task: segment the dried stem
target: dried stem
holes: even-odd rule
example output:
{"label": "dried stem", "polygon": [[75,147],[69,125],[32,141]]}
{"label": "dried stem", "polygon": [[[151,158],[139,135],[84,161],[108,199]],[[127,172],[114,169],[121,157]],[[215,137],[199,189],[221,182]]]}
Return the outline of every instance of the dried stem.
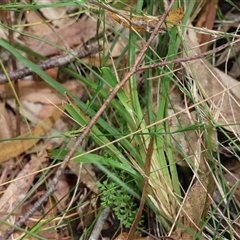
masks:
{"label": "dried stem", "polygon": [[103,210],[100,215],[97,221],[89,238],[89,240],[95,240],[100,239],[100,234],[102,230],[104,224],[107,219],[109,214],[110,214],[111,210],[111,207],[109,206]]}
{"label": "dried stem", "polygon": [[139,207],[133,223],[130,230],[126,240],[130,240],[134,238],[135,233],[140,220],[141,220],[142,214],[147,196],[148,192],[149,182],[149,176],[151,168],[151,161],[153,152],[154,140],[154,136],[152,136],[150,140],[150,142],[148,146],[147,153],[145,161],[144,176],[144,184],[142,192],[142,194]]}

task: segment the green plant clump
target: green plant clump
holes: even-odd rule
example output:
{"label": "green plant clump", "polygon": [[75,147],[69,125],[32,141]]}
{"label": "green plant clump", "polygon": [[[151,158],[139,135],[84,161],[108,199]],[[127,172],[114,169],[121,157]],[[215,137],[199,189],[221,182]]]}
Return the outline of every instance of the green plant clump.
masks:
{"label": "green plant clump", "polygon": [[[117,218],[121,221],[122,225],[126,228],[130,228],[132,225],[136,215],[138,209],[137,205],[134,201],[133,197],[117,184],[117,183],[113,182],[109,182],[109,180],[105,180],[103,183],[97,182],[97,186],[98,186],[100,190],[102,195],[101,202],[101,206],[105,208],[105,207],[112,206],[112,209]],[[143,223],[142,219],[139,224],[141,228]]]}

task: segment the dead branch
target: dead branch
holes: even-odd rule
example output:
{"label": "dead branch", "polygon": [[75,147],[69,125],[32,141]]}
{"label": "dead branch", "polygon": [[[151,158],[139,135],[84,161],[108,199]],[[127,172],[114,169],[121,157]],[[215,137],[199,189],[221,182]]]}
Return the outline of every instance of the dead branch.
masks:
{"label": "dead branch", "polygon": [[[94,43],[90,45],[85,45],[79,49],[77,50],[60,56],[56,56],[49,59],[38,64],[35,65],[43,70],[45,70],[50,69],[56,67],[62,66],[77,60],[77,58],[82,58],[88,56],[88,55],[97,53],[100,49],[101,47],[97,44],[99,43]],[[10,72],[7,77],[5,74],[0,74],[0,84],[4,84],[4,83],[8,82],[8,77],[11,81],[15,81],[22,78],[33,74],[34,72],[33,70],[27,67],[25,68],[19,69],[15,71]]]}

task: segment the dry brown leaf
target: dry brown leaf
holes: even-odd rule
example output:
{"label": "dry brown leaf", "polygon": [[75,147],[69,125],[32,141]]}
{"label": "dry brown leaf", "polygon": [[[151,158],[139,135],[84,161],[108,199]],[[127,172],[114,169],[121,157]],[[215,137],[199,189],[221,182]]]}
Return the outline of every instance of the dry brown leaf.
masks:
{"label": "dry brown leaf", "polygon": [[[30,148],[40,140],[38,139],[31,139],[27,140],[16,140],[4,142],[1,142],[0,145],[1,152],[0,157],[0,163],[6,161],[10,158],[16,157]],[[37,126],[32,129],[30,133],[27,133],[19,137],[22,138],[38,136],[42,136],[45,135],[47,131],[49,131],[58,118],[62,115],[62,111],[58,109],[56,109],[53,113],[53,114],[43,121],[38,124]]]}
{"label": "dry brown leaf", "polygon": [[199,229],[202,229],[202,225],[204,224],[204,220],[211,203],[208,195],[212,195],[214,187],[213,183],[211,179],[211,175],[209,172],[201,175],[191,187],[185,198],[179,219],[179,222],[184,225],[184,228],[178,227],[176,229],[171,236],[172,238],[180,240],[195,240],[194,234],[199,233]]}
{"label": "dry brown leaf", "polygon": [[45,70],[45,73],[52,78],[56,80],[58,79],[59,68],[57,67],[56,67],[49,69]]}
{"label": "dry brown leaf", "polygon": [[[183,63],[184,66],[188,74],[194,81],[205,98],[211,98],[208,100],[209,106],[209,111],[214,120],[219,124],[223,124],[227,130],[232,131],[236,133],[240,133],[240,126],[235,124],[240,122],[240,101],[239,97],[240,87],[240,83],[228,75],[214,67],[205,59],[194,60],[188,63]],[[189,57],[197,56],[195,55],[200,53],[199,46],[195,31],[189,29],[184,37],[185,43],[189,50],[185,51]],[[230,87],[233,87],[229,90],[225,90]],[[231,126],[225,126],[227,125],[234,124]],[[213,96],[217,94],[217,96]]]}
{"label": "dry brown leaf", "polygon": [[[108,11],[109,15],[116,21],[125,27],[131,29],[131,28],[138,32],[152,32],[156,26],[161,16],[137,16],[135,15],[131,17],[128,15],[124,15],[122,16],[117,14],[110,11]],[[182,5],[181,7],[175,10],[170,11],[167,16],[163,25],[163,29],[168,28],[166,29],[171,28],[173,27],[181,21],[184,16],[184,12],[183,7]],[[159,32],[164,32],[164,30],[160,29]]]}
{"label": "dry brown leaf", "polygon": [[[47,159],[45,155],[41,157],[37,157],[33,155],[31,159],[24,167],[19,173],[16,177],[17,181],[12,182],[5,191],[0,200],[0,204],[1,220],[3,220],[6,215],[12,210],[16,207],[16,206],[22,199],[27,193],[32,185],[35,175],[30,173],[33,173],[40,169],[41,164]],[[2,224],[1,227],[1,232],[7,229],[10,226]],[[16,212],[15,210],[15,215],[16,213],[20,214],[21,212],[21,208],[20,206]]]}
{"label": "dry brown leaf", "polygon": [[[40,8],[39,10],[46,19],[51,20],[52,20],[51,23],[52,24],[55,26],[61,28],[59,27],[65,26],[68,22],[72,21],[70,18],[64,17],[66,13],[67,8],[65,7],[49,7],[47,8]],[[46,5],[49,4],[49,6],[55,2],[51,0],[38,0],[36,3],[36,5],[40,5],[42,4]]]}
{"label": "dry brown leaf", "polygon": [[75,175],[80,177],[81,180],[93,193],[98,194],[99,194],[99,190],[97,186],[96,185],[97,180],[94,170],[93,172],[93,168],[92,164],[88,163],[84,163],[80,164],[72,161],[70,161],[68,165],[68,166]]}
{"label": "dry brown leaf", "polygon": [[230,70],[229,72],[229,76],[230,75],[234,78],[238,78],[240,77],[240,73],[239,68],[240,57],[239,52],[237,58],[234,62],[233,65]]}
{"label": "dry brown leaf", "polygon": [[54,192],[54,196],[56,200],[57,203],[58,201],[57,207],[60,212],[62,212],[66,207],[68,203],[69,198],[70,188],[65,175],[61,175],[57,184],[58,190]]}
{"label": "dry brown leaf", "polygon": [[38,113],[37,118],[40,120],[42,120],[46,118],[53,113],[56,108],[56,106],[49,104],[44,104]]}
{"label": "dry brown leaf", "polygon": [[[21,89],[20,93],[19,91],[19,96],[20,100],[25,100],[36,103],[36,102],[41,103],[49,104],[51,103],[55,105],[62,105],[62,101],[66,100],[66,97],[62,94],[57,91],[52,87],[44,81],[40,81],[28,80],[30,81],[19,80],[18,85],[19,83],[19,89]],[[71,92],[76,96],[81,99],[85,97],[86,92],[84,84],[79,81],[71,80],[69,80],[62,84],[67,90]],[[6,96],[4,97],[9,98],[14,97],[12,89],[8,82],[5,84],[0,85],[0,94]]]}
{"label": "dry brown leaf", "polygon": [[208,164],[206,162],[206,157],[201,149],[205,146],[202,143],[200,146],[198,158],[199,165],[196,171],[196,176],[195,181],[189,188],[186,194],[181,207],[178,222],[184,226],[178,225],[174,232],[172,233],[171,237],[175,239],[182,240],[194,240],[196,233],[200,234],[200,229],[204,229],[202,227],[204,223],[206,216],[210,206],[213,193],[215,185],[212,177],[211,172],[208,168]]}
{"label": "dry brown leaf", "polygon": [[[12,138],[13,136],[13,128],[11,118],[10,111],[7,111],[5,104],[5,103],[0,102],[0,139],[5,139]],[[12,158],[10,158],[7,162],[1,163],[2,170],[1,175],[0,182],[5,182],[9,173],[12,169],[15,164],[15,160]]]}
{"label": "dry brown leaf", "polygon": [[[97,22],[94,18],[84,15],[83,17],[69,25],[65,26],[60,29],[56,29],[50,33],[44,34],[42,32],[38,33],[33,33],[29,30],[24,32],[33,36],[37,38],[32,38],[26,36],[22,39],[27,47],[35,51],[44,56],[47,56],[57,54],[61,51],[59,48],[54,46],[55,45],[65,48],[70,48],[77,45],[82,44],[81,39],[87,40],[95,36],[97,32]],[[48,44],[43,42],[41,39],[51,42],[53,45]],[[36,39],[41,38],[40,40]]]}
{"label": "dry brown leaf", "polygon": [[5,104],[5,103],[0,102],[0,139],[7,138],[11,138],[13,135],[11,124],[10,117],[6,109]]}
{"label": "dry brown leaf", "polygon": [[52,32],[51,28],[48,24],[44,23],[43,19],[41,18],[40,18],[39,14],[38,14],[34,11],[30,11],[28,12],[27,12],[25,16],[26,16],[26,21],[30,24],[31,24],[28,29],[29,33],[34,34],[40,34],[41,32],[42,36],[44,34],[48,34]]}

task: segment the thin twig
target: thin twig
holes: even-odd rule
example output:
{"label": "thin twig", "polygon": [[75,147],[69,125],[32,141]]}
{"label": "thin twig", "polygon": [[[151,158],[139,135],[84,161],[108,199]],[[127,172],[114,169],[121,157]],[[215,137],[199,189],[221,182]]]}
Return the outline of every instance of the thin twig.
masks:
{"label": "thin twig", "polygon": [[[59,56],[54,57],[35,65],[37,66],[43,70],[52,69],[50,68],[62,66],[76,60],[76,57],[81,58],[85,57],[91,54],[97,53],[100,49],[99,50],[100,47],[98,43],[93,43],[89,45],[86,45],[75,51]],[[8,76],[12,82],[13,81],[14,81],[30,75],[34,73],[34,71],[27,67],[9,73]],[[4,74],[0,74],[0,84],[4,84],[4,83],[8,82],[8,77]]]}
{"label": "thin twig", "polygon": [[[207,51],[208,52],[197,54],[196,56],[188,57],[182,57],[167,61],[165,61],[158,63],[141,66],[136,69],[136,72],[159,67],[168,65],[177,63],[188,62],[203,58],[214,53],[215,53],[228,47],[229,49],[229,43],[227,43],[220,46],[215,48],[215,49]],[[237,40],[231,43],[231,45],[240,42],[240,39]]]}
{"label": "thin twig", "polygon": [[89,240],[96,240],[100,239],[99,237],[102,230],[104,224],[107,218],[111,211],[111,207],[109,206],[103,210],[100,215],[97,221],[89,238]]}

